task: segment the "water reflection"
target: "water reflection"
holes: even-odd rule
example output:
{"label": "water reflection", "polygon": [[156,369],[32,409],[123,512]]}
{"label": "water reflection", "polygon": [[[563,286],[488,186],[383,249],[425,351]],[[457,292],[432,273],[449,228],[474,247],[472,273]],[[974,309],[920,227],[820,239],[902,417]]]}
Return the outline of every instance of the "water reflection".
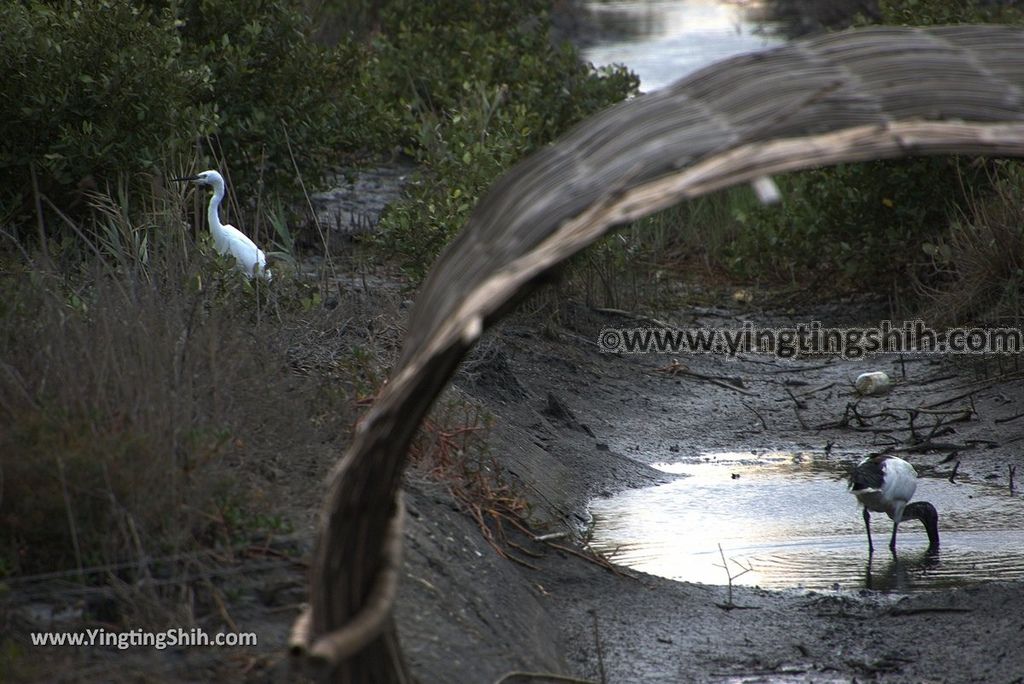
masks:
{"label": "water reflection", "polygon": [[920,583],[918,579],[929,572],[940,569],[940,551],[930,549],[916,554],[904,554],[879,556],[869,555],[865,571],[864,587],[870,590],[908,592]]}
{"label": "water reflection", "polygon": [[641,90],[648,91],[658,89],[706,65],[733,55],[759,50],[780,42],[747,17],[745,10],[737,4],[712,0],[640,0],[609,2],[595,0],[584,4],[603,38],[583,50],[583,57],[597,65],[624,64],[637,73],[641,80]]}
{"label": "water reflection", "polygon": [[[869,588],[900,591],[961,585],[984,580],[1024,578],[1024,534],[1019,525],[1024,516],[1024,500],[987,485],[925,478],[919,481],[917,499],[930,501],[939,509],[942,546],[938,554],[927,554],[928,541],[922,525],[916,521],[901,523],[898,540],[899,555],[895,560],[886,548],[877,549],[870,562],[860,509],[846,488],[842,467],[808,454],[769,454],[734,453],[710,455],[700,462],[665,465],[662,469],[683,475],[679,480],[654,487],[628,491],[590,504],[595,523],[591,545],[617,563],[673,579],[719,584],[726,581],[717,546],[720,542],[727,558],[754,568],[737,582],[769,588]],[[873,533],[886,537],[891,530],[891,521],[883,515],[872,517]]]}

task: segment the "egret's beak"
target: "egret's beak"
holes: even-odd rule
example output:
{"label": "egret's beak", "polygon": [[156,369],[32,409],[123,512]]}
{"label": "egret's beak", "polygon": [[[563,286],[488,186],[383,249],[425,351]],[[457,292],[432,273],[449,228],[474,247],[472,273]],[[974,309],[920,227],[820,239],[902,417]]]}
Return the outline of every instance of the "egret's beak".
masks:
{"label": "egret's beak", "polygon": [[173,178],[170,180],[177,182],[195,181],[199,179],[199,175],[192,175],[192,176]]}

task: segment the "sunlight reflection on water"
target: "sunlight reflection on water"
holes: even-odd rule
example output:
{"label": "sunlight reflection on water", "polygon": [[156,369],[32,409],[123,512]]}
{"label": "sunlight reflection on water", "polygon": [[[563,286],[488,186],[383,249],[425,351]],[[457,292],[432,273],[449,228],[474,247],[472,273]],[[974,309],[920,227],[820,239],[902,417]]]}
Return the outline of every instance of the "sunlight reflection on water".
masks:
{"label": "sunlight reflection on water", "polygon": [[937,557],[926,554],[927,538],[919,522],[910,521],[901,526],[898,539],[899,561],[894,562],[885,545],[892,523],[883,513],[872,516],[872,530],[878,548],[870,568],[860,508],[847,489],[842,468],[806,454],[710,453],[702,462],[663,464],[656,467],[684,476],[668,484],[626,491],[612,497],[591,501],[590,510],[594,519],[591,547],[616,563],[671,579],[718,584],[726,582],[718,549],[720,543],[734,573],[738,571],[733,559],[754,568],[735,582],[769,588],[862,588],[910,590],[959,585],[985,580],[1024,579],[1024,498],[1009,496],[1005,489],[969,482],[948,483],[945,479],[921,478],[914,500],[930,500],[940,512],[941,549]]}
{"label": "sunlight reflection on water", "polygon": [[744,10],[735,4],[711,0],[642,0],[605,2],[594,0],[585,4],[587,9],[604,34],[608,37],[583,50],[583,58],[597,65],[625,64],[640,76],[642,90],[648,92],[662,87],[706,65],[734,55],[760,50],[779,43],[781,39],[768,35],[755,24],[745,18]]}

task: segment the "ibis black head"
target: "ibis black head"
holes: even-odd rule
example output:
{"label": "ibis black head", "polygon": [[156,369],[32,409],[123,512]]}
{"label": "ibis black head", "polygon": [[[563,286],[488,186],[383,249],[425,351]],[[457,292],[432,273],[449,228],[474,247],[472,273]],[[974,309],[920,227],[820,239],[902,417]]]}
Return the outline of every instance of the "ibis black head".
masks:
{"label": "ibis black head", "polygon": [[910,502],[904,509],[903,514],[903,519],[917,519],[922,522],[926,530],[929,540],[929,550],[934,551],[939,548],[938,519],[938,514],[935,508],[931,503],[924,501]]}
{"label": "ibis black head", "polygon": [[863,460],[850,470],[849,485],[851,490],[856,491],[866,489],[881,489],[884,479],[884,462],[886,457],[881,455],[877,455]]}

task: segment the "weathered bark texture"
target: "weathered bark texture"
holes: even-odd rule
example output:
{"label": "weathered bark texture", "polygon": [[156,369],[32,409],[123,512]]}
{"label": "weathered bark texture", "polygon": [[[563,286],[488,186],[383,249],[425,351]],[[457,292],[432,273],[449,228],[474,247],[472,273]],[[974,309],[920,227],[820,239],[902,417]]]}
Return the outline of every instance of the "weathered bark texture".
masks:
{"label": "weathered bark texture", "polygon": [[[610,108],[589,119],[549,147],[518,164],[495,183],[431,271],[414,306],[401,360],[359,427],[350,448],[332,472],[311,577],[312,616],[296,628],[295,651],[310,655],[337,682],[397,682],[409,680],[390,615],[371,615],[390,608],[381,603],[400,545],[401,504],[395,504],[410,440],[428,408],[482,330],[535,288],[549,271],[617,226],[686,199],[774,173],[848,161],[943,153],[1024,156],[1024,29],[996,26],[962,26],[927,29],[875,28],[825,36],[717,63],[665,89]],[[330,643],[347,644],[332,658]]]}

